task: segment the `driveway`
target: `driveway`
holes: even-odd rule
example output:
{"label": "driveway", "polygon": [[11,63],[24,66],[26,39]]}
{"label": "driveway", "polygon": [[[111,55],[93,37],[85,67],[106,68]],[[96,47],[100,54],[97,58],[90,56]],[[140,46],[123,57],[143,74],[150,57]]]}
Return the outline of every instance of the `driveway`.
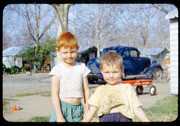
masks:
{"label": "driveway", "polygon": [[[50,93],[51,87],[50,78],[49,78],[47,73],[36,73],[38,74],[33,74],[30,76],[28,76],[24,74],[11,75],[7,75],[3,76],[3,99],[6,98],[11,98],[15,99],[10,101],[9,108],[11,112],[4,115],[2,116],[8,121],[17,121],[17,122],[27,120],[35,116],[50,116],[51,113],[53,108],[51,97],[47,97],[39,95],[35,95],[19,97],[13,97],[18,94],[39,93],[39,92],[43,93]],[[155,85],[157,90],[157,94],[154,96],[150,96],[148,92],[148,87],[144,85],[144,90],[143,94],[138,96],[140,100],[140,101],[143,105],[142,107],[146,108],[152,106],[154,106],[157,101],[164,98],[168,96],[170,91],[168,84],[164,78],[163,80],[159,81],[154,81],[153,85]],[[99,85],[95,84],[89,84],[90,91],[91,95],[94,91]],[[11,108],[14,105],[19,105],[22,109],[19,111],[12,111]]]}
{"label": "driveway", "polygon": [[14,96],[18,94],[34,93],[41,92],[47,92],[51,90],[51,85],[50,80],[51,82],[50,78],[47,73],[35,73],[37,74],[33,74],[29,76],[28,76],[25,74],[6,75],[3,76],[3,98],[8,98],[12,96]]}

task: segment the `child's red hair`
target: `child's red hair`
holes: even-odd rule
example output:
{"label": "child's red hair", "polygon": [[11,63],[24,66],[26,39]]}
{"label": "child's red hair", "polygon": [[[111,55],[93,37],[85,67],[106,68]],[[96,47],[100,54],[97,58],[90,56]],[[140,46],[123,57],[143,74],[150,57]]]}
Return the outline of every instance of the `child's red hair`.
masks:
{"label": "child's red hair", "polygon": [[65,48],[70,48],[71,50],[75,48],[78,50],[79,48],[76,36],[71,33],[66,31],[67,32],[62,32],[60,36],[59,34],[59,38],[58,36],[56,43],[57,45],[57,49],[59,52],[60,48],[64,47]]}

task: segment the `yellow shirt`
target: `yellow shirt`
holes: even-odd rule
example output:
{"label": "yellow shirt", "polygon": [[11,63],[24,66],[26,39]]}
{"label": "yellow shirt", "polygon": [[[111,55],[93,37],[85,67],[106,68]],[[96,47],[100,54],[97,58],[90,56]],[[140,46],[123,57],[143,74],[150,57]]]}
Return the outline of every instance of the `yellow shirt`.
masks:
{"label": "yellow shirt", "polygon": [[88,101],[89,104],[95,106],[99,109],[98,114],[98,116],[100,116],[104,114],[108,114],[109,113],[111,108],[117,106],[116,108],[120,111],[119,112],[128,118],[134,118],[133,108],[138,107],[142,105],[139,101],[135,91],[133,87],[129,84],[120,84],[113,86],[107,84],[105,85],[99,86],[95,91],[93,95],[92,95]]}

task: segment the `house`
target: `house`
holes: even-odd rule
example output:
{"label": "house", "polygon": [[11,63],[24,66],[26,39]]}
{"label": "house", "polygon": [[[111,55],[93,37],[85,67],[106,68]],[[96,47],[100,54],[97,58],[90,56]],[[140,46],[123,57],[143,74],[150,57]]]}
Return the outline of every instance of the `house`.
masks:
{"label": "house", "polygon": [[[51,69],[59,62],[61,61],[59,60],[58,62],[57,59],[60,59],[60,58],[59,54],[57,57],[57,52],[50,52],[50,65]],[[84,52],[85,51],[94,48],[91,46],[81,46],[80,48],[79,46],[78,52],[79,54]],[[89,60],[95,57],[96,55],[96,53],[92,51],[93,52],[89,53]],[[77,58],[79,56],[78,54]]]}
{"label": "house", "polygon": [[170,69],[171,73],[170,86],[170,93],[173,95],[178,95],[178,77],[179,79],[178,72],[178,12],[177,8],[167,14],[165,18],[170,20]]}
{"label": "house", "polygon": [[[146,56],[150,58],[152,62],[154,60],[155,60],[160,64],[162,64],[160,65],[164,68],[165,67],[163,63],[163,62],[166,57],[170,57],[169,56],[170,51],[166,48],[146,48]],[[138,49],[141,53],[142,55],[143,53],[143,49],[141,48],[139,49]]]}
{"label": "house", "polygon": [[4,50],[3,51],[3,63],[6,67],[7,68],[11,68],[9,67],[15,66],[22,67],[23,63],[22,65],[22,59],[21,57],[17,57],[17,56],[26,51],[26,50],[28,46],[17,46],[13,47],[10,47]]}

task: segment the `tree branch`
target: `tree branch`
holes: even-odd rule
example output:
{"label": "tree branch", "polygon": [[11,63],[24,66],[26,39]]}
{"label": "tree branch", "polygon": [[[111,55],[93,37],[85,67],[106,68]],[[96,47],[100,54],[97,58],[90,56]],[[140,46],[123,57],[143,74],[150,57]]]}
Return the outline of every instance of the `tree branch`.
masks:
{"label": "tree branch", "polygon": [[[165,13],[168,14],[168,12],[166,10],[164,10],[164,8],[162,7],[160,5],[158,6],[154,4],[152,4],[153,6],[159,10]],[[160,7],[159,6],[160,6]]]}

